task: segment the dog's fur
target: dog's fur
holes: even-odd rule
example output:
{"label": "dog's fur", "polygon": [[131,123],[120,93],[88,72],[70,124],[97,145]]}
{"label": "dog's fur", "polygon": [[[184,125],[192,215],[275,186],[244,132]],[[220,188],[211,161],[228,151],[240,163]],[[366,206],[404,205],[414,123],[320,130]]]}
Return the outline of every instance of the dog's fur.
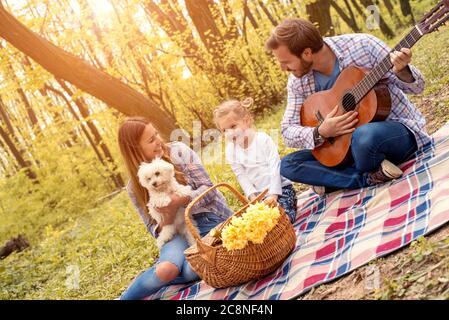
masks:
{"label": "dog's fur", "polygon": [[[175,178],[174,169],[173,165],[159,158],[155,158],[151,163],[141,163],[138,171],[139,183],[149,191],[149,201],[147,204],[150,216],[159,224],[163,218],[157,210],[158,207],[166,207],[171,201],[171,194],[175,193],[181,196],[189,196],[192,190],[190,186],[186,186],[179,184]],[[157,246],[160,248],[174,237],[176,233],[183,235],[190,245],[194,243],[194,239],[186,226],[184,214],[185,208],[180,206],[173,224],[164,226],[159,234],[157,238]]]}

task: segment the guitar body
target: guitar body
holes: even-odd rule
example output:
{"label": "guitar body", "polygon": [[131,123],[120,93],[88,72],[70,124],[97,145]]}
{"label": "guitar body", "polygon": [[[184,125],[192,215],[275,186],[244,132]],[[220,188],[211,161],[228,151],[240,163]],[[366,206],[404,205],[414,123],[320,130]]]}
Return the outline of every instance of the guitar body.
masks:
{"label": "guitar body", "polygon": [[[359,67],[351,66],[342,71],[331,89],[314,93],[307,98],[301,108],[301,126],[314,127],[319,125],[319,120],[317,116],[317,110],[325,118],[334,108],[338,104],[340,107],[337,116],[345,113],[341,103],[343,96],[356,86],[365,76],[368,71]],[[357,127],[373,121],[384,121],[388,116],[391,109],[391,98],[387,86],[378,84],[357,104],[358,120]],[[345,162],[351,155],[350,150],[352,134],[346,134],[346,135],[335,137],[331,143],[328,139],[320,146],[314,149],[312,153],[317,160],[322,164],[329,167],[333,167]]]}

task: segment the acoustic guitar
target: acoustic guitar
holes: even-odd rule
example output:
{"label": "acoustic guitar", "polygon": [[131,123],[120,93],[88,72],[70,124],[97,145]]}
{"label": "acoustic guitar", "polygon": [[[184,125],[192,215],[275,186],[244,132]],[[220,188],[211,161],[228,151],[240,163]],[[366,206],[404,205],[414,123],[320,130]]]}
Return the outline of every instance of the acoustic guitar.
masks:
{"label": "acoustic guitar", "polygon": [[[353,110],[358,111],[358,120],[357,127],[373,121],[384,121],[388,116],[391,109],[391,99],[388,87],[379,80],[393,67],[389,54],[370,71],[356,66],[349,66],[342,71],[331,89],[318,92],[311,95],[307,98],[301,107],[300,113],[302,126],[317,127],[337,104],[339,106],[337,116]],[[392,51],[398,51],[402,48],[410,48],[425,35],[438,30],[449,18],[449,0],[443,0],[438,3],[400,42]],[[352,133],[340,136],[326,139],[324,143],[312,150],[313,156],[322,164],[329,167],[333,167],[345,162],[351,157],[350,149]]]}

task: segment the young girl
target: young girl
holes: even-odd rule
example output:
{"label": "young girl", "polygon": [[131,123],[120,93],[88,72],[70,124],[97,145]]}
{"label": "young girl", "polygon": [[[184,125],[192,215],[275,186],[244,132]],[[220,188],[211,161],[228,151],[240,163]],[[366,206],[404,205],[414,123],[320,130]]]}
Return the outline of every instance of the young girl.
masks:
{"label": "young girl", "polygon": [[226,159],[234,172],[246,196],[251,200],[255,198],[258,194],[267,188],[270,190],[264,200],[267,203],[273,203],[278,202],[289,217],[291,222],[295,221],[296,213],[296,194],[291,182],[280,175],[280,159],[277,147],[269,135],[262,132],[256,132],[253,126],[253,118],[249,110],[253,102],[250,97],[242,102],[236,100],[232,100],[225,102],[218,106],[214,113],[214,121],[219,130],[224,133],[226,141]]}
{"label": "young girl", "polygon": [[[166,224],[172,224],[179,207],[186,207],[189,202],[208,188],[213,185],[197,154],[186,145],[180,142],[164,143],[158,133],[149,120],[139,117],[133,117],[127,119],[120,127],[118,135],[120,150],[131,179],[126,187],[131,200],[148,230],[156,239],[162,227]],[[183,253],[189,246],[186,240],[178,235],[164,245],[161,249],[158,261],[146,271],[140,274],[123,294],[120,299],[140,299],[156,292],[165,285],[185,283],[200,279],[190,267]],[[172,202],[167,206],[159,209],[164,219],[159,226],[151,219],[146,205],[149,199],[148,191],[139,184],[137,173],[139,167],[142,162],[151,162],[156,156],[175,165],[175,177],[179,183],[192,186],[193,191],[191,197],[183,197],[172,195]],[[192,209],[192,215],[196,222],[201,236],[206,234],[214,227],[225,220],[233,213],[228,207],[225,199],[219,191],[214,190],[201,199]]]}

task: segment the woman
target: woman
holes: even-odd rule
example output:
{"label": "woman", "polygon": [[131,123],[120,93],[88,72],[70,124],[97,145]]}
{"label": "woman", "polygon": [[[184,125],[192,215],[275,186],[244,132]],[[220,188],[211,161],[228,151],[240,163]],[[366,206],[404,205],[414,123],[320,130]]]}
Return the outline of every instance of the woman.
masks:
{"label": "woman", "polygon": [[[180,142],[165,143],[149,120],[141,117],[130,117],[119,128],[118,139],[121,153],[131,179],[126,187],[131,200],[141,217],[149,232],[156,238],[164,225],[173,223],[177,210],[181,207],[187,206],[189,202],[208,188],[213,185],[197,154],[186,145]],[[189,246],[186,240],[181,236],[177,235],[160,249],[160,256],[157,262],[149,269],[139,275],[122,295],[120,299],[140,299],[156,292],[161,288],[167,285],[185,283],[200,279],[190,267],[183,253]],[[138,181],[137,171],[142,162],[150,162],[158,156],[164,160],[171,163],[175,166],[175,177],[179,183],[192,186],[193,191],[190,197],[183,197],[176,195],[172,195],[170,204],[157,210],[164,216],[162,222],[158,225],[151,219],[146,205],[149,199],[148,191],[140,185]],[[192,209],[191,213],[196,222],[199,232],[203,236],[209,232],[212,228],[223,221],[232,214],[226,203],[225,199],[219,191],[214,190],[201,199]]]}

